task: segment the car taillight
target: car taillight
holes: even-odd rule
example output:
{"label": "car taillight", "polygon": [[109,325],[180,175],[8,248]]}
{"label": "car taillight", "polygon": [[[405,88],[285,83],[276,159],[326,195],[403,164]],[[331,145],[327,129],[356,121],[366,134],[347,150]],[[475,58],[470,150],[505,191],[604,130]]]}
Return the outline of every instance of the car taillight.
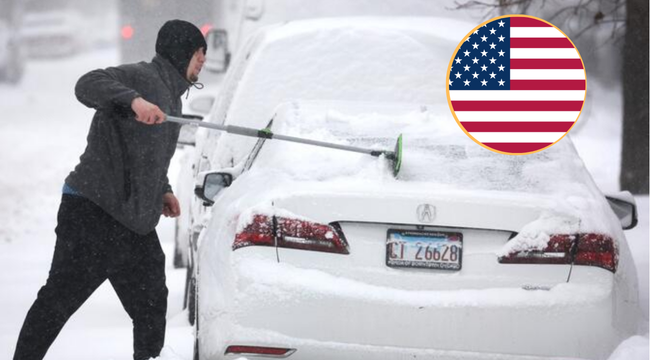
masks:
{"label": "car taillight", "polygon": [[233,245],[233,250],[248,246],[277,246],[283,248],[287,248],[344,254],[349,254],[348,245],[340,229],[336,224],[328,225],[303,220],[263,215],[254,215],[252,221],[241,231],[237,233]]}
{"label": "car taillight", "polygon": [[499,263],[520,264],[571,264],[572,262],[576,265],[597,266],[615,272],[617,266],[618,256],[617,249],[613,240],[609,235],[587,233],[578,235],[577,243],[575,242],[577,235],[552,235],[546,248],[542,250],[520,251],[499,257]]}
{"label": "car taillight", "polygon": [[120,32],[123,39],[127,40],[132,38],[134,34],[134,30],[133,27],[129,25],[124,25],[126,26],[123,26]]}
{"label": "car taillight", "polygon": [[274,357],[280,357],[285,358],[293,354],[297,349],[281,348],[270,347],[250,346],[234,345],[227,348],[224,355],[232,354],[241,355],[249,355],[253,356],[260,355],[264,355]]}
{"label": "car taillight", "polygon": [[200,30],[203,35],[204,36],[208,35],[206,34],[214,27],[210,24],[206,23],[201,26]]}

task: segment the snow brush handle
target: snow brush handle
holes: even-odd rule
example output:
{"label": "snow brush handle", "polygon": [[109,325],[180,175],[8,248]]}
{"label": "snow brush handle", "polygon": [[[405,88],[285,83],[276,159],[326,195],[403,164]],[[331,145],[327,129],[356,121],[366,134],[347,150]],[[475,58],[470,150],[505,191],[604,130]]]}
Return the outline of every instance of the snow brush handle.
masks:
{"label": "snow brush handle", "polygon": [[167,115],[166,121],[218,130],[233,134],[266,139],[275,139],[304,144],[335,149],[366,154],[376,157],[383,155],[391,162],[394,175],[396,176],[401,166],[402,140],[402,134],[399,135],[394,151],[367,149],[344,145],[324,142],[320,141],[272,133],[269,129],[255,129],[231,125],[221,125],[197,120],[193,120]]}

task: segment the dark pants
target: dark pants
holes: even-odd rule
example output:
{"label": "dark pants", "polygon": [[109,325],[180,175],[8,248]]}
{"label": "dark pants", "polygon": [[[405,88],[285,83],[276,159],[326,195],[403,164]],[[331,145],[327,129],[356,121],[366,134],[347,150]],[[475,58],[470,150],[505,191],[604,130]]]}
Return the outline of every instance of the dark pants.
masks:
{"label": "dark pants", "polygon": [[116,221],[92,202],[82,197],[63,195],[58,215],[57,240],[49,276],[45,285],[41,288],[35,301],[27,315],[18,339],[14,360],[38,360],[42,359],[68,319],[106,279],[110,281],[124,308],[133,321],[134,351],[134,360],[142,360],[158,356],[163,346],[165,333],[167,298],[168,291],[165,284],[165,259],[155,230],[145,236],[134,233]]}

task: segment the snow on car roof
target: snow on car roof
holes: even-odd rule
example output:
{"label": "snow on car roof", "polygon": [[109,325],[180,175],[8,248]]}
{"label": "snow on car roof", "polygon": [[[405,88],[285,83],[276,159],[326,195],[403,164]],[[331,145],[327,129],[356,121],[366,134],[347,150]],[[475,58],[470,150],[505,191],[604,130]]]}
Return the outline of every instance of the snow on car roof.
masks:
{"label": "snow on car roof", "polygon": [[[441,75],[447,67],[458,40],[470,30],[464,22],[434,18],[368,18],[319,19],[291,22],[283,25],[264,28],[251,42],[252,49],[250,54],[243,52],[239,54],[248,59],[234,94],[221,94],[224,99],[233,98],[225,123],[251,127],[264,127],[273,116],[275,108],[281,103],[294,100],[328,100],[427,103],[446,103],[445,77]],[[235,151],[235,157],[243,157],[250,147],[250,142],[244,141]],[[239,57],[234,66],[245,60]]]}
{"label": "snow on car roof", "polygon": [[303,34],[309,34],[315,31],[331,31],[341,29],[349,29],[352,27],[359,29],[364,28],[372,29],[373,31],[382,30],[389,30],[412,34],[419,33],[424,33],[457,42],[474,27],[471,23],[454,19],[430,17],[374,17],[367,16],[363,17],[337,17],[290,21],[267,32],[264,42],[274,42],[280,39],[290,38],[294,38]]}

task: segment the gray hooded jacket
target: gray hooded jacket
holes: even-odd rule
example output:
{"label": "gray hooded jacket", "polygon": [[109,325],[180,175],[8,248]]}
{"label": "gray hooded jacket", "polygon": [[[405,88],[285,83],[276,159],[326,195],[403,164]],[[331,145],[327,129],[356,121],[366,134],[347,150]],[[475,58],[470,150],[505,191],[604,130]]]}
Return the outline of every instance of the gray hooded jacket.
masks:
{"label": "gray hooded jacket", "polygon": [[80,162],[64,181],[81,195],[92,201],[125,226],[135,232],[144,235],[154,230],[162,213],[162,200],[164,193],[171,192],[167,177],[168,166],[175,151],[180,129],[180,124],[168,122],[156,125],[146,125],[135,120],[135,115],[131,108],[131,102],[138,96],[156,105],[167,115],[180,116],[182,112],[181,96],[191,84],[164,58],[158,55],[151,61],[118,66],[89,72],[78,80],[75,91],[78,101],[96,110],[87,139],[87,146],[80,158]]}

